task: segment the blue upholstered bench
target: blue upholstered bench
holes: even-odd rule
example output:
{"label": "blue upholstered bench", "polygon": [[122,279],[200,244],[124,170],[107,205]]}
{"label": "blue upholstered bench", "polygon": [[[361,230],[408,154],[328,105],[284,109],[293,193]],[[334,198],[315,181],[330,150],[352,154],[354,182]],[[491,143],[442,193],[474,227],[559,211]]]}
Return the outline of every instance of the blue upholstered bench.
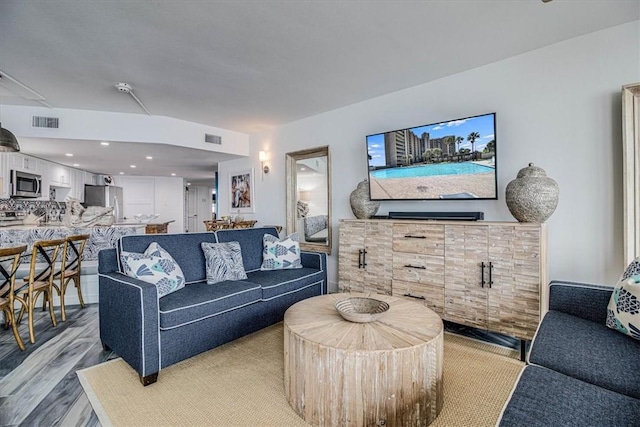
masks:
{"label": "blue upholstered bench", "polygon": [[[143,235],[134,235],[121,238],[116,249],[103,250],[99,254],[99,292],[100,336],[104,347],[112,349],[137,371],[144,386],[155,382],[160,369],[283,320],[285,310],[297,301],[326,293],[327,285],[326,254],[301,252],[302,268],[268,271],[261,271],[263,243],[262,239],[265,233],[277,236],[276,228],[253,228],[202,233]],[[186,284],[184,288],[158,299],[156,286],[122,274],[118,254],[122,251],[143,253],[151,242],[156,242],[168,252],[180,266],[184,274]],[[238,241],[241,248],[244,268],[248,278],[241,281],[226,281],[207,286],[205,260],[200,243]]]}
{"label": "blue upholstered bench", "polygon": [[549,310],[536,332],[528,358],[528,365],[524,368],[498,423],[500,427],[532,426],[636,426],[640,423],[640,341],[606,327],[607,306],[612,292],[612,287],[555,281],[550,284]]}

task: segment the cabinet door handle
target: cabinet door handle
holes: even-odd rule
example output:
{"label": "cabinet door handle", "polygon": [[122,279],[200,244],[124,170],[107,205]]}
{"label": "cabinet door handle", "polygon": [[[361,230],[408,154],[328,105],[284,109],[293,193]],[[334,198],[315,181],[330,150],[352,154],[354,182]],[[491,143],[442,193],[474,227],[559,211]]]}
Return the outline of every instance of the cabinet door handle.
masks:
{"label": "cabinet door handle", "polygon": [[426,267],[424,266],[419,266],[408,264],[404,265],[405,269],[406,268],[421,269],[426,270]]}
{"label": "cabinet door handle", "polygon": [[492,262],[489,262],[489,283],[488,281],[489,288],[491,288],[493,283],[492,278],[492,271],[493,267]]}
{"label": "cabinet door handle", "polygon": [[484,288],[485,282],[484,277],[485,263],[483,262],[481,262],[481,287]]}
{"label": "cabinet door handle", "polygon": [[421,300],[425,300],[426,298],[423,296],[416,296],[409,293],[405,294],[403,296],[412,298]]}
{"label": "cabinet door handle", "polygon": [[421,239],[426,239],[426,236],[409,235],[405,235],[404,237],[406,238]]}
{"label": "cabinet door handle", "polygon": [[359,249],[358,252],[358,267],[359,269],[363,268],[363,264],[362,260],[363,254],[363,249]]}
{"label": "cabinet door handle", "polygon": [[362,264],[363,268],[366,268],[367,265],[366,260],[366,256],[367,252],[366,249],[363,249],[362,252],[363,256],[362,257]]}

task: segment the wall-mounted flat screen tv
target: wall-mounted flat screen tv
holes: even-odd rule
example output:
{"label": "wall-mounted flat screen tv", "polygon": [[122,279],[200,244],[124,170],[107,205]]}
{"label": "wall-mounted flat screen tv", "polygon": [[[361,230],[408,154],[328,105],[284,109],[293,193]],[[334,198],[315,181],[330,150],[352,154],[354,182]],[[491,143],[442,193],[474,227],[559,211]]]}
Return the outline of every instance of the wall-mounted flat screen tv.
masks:
{"label": "wall-mounted flat screen tv", "polygon": [[370,189],[371,200],[464,200],[497,199],[496,148],[496,113],[482,115],[446,121],[366,136]]}

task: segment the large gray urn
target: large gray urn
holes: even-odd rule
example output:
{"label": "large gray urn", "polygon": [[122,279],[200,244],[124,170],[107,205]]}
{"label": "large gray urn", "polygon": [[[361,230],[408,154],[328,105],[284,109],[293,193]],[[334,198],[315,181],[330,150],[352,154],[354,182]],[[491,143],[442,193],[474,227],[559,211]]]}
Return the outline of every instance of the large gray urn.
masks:
{"label": "large gray urn", "polygon": [[528,222],[543,223],[550,217],[557,207],[559,195],[559,188],[557,182],[547,176],[545,170],[530,163],[529,166],[522,169],[518,172],[517,177],[508,184],[506,188],[506,203],[512,215],[520,222]]}
{"label": "large gray urn", "polygon": [[350,202],[351,208],[357,219],[368,219],[377,213],[381,202],[370,200],[369,187],[369,182],[365,180],[360,182],[350,196]]}

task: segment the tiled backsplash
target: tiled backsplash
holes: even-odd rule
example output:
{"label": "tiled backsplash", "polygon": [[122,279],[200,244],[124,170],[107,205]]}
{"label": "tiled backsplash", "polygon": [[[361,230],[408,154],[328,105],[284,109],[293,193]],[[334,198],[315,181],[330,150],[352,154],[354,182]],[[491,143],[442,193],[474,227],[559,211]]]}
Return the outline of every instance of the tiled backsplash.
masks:
{"label": "tiled backsplash", "polygon": [[39,211],[44,211],[48,209],[52,209],[61,210],[60,214],[64,214],[67,205],[63,202],[48,201],[17,198],[0,198],[0,211],[4,211],[8,210],[13,211],[23,211],[27,213],[33,213]]}

